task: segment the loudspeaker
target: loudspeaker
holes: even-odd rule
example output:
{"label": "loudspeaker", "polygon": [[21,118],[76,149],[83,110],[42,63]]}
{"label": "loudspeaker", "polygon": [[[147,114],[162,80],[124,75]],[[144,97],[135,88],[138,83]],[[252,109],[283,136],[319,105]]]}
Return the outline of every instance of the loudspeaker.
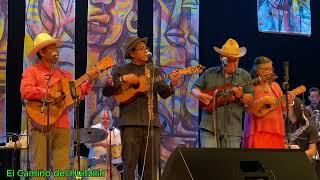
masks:
{"label": "loudspeaker", "polygon": [[305,153],[301,150],[255,149],[224,149],[204,148],[200,149],[194,148],[176,148],[169,158],[165,166],[161,179],[164,180],[190,180],[206,180],[210,179],[219,180],[294,180],[316,180],[318,179],[315,171]]}

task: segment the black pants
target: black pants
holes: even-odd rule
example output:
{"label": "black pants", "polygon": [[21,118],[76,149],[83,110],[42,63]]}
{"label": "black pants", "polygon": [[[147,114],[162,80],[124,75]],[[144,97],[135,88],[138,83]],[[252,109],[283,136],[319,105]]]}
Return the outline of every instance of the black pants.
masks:
{"label": "black pants", "polygon": [[[121,134],[122,152],[121,154],[123,162],[124,172],[124,180],[135,180],[135,172],[136,166],[138,163],[138,169],[140,177],[143,165],[146,145],[147,143],[147,139],[148,127],[144,126],[122,126],[120,128]],[[144,172],[144,180],[157,180],[157,174],[159,162],[160,152],[160,128],[150,128],[149,140],[148,145],[146,156]],[[153,131],[153,137],[152,134],[152,129]]]}

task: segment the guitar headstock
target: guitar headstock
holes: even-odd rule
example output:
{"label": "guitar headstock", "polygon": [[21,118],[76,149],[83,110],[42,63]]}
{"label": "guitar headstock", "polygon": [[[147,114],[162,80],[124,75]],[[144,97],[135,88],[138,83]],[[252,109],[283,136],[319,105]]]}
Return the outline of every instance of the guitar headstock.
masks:
{"label": "guitar headstock", "polygon": [[306,92],[306,87],[303,85],[300,86],[292,90],[292,92],[294,95],[298,95],[303,93]]}
{"label": "guitar headstock", "polygon": [[115,63],[111,57],[109,56],[107,56],[105,57],[96,64],[93,68],[95,71],[103,71],[115,65]]}
{"label": "guitar headstock", "polygon": [[201,73],[205,68],[205,67],[199,64],[200,65],[192,66],[182,69],[178,69],[179,74],[184,75],[190,74],[194,74]]}

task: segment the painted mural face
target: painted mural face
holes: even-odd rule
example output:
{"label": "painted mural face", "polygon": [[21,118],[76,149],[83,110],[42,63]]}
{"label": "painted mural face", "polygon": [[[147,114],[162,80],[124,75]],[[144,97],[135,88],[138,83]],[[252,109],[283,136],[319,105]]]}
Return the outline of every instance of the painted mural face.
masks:
{"label": "painted mural face", "polygon": [[88,42],[90,44],[96,44],[108,46],[114,44],[120,37],[122,32],[125,27],[133,33],[136,32],[136,12],[132,12],[134,1],[122,0],[90,0],[91,9],[89,9],[88,28],[88,35],[89,33]]}
{"label": "painted mural face", "polygon": [[7,22],[8,18],[7,13],[7,9],[8,1],[6,0],[2,0],[0,4],[0,38],[0,60],[5,60],[6,58],[7,50],[6,45],[7,47]]}
{"label": "painted mural face", "polygon": [[[198,51],[199,47],[198,38],[199,1],[159,1],[154,1],[153,12],[154,21],[153,29],[154,33],[153,40],[154,54],[161,56],[159,57],[154,57],[160,65],[176,67],[186,67],[198,64],[199,60],[199,55]],[[198,119],[198,100],[194,98],[190,95],[190,90],[194,81],[199,77],[196,73],[195,75],[183,76],[176,89],[175,90],[175,96],[165,99],[159,99],[159,112],[161,123],[161,159],[167,159],[173,150],[178,146],[191,147],[196,147],[197,141],[196,143]],[[163,68],[164,71],[170,72],[173,70],[169,68]],[[162,167],[164,167],[164,160],[162,163]]]}
{"label": "painted mural face", "polygon": [[60,39],[64,42],[60,49],[60,65],[65,69],[72,73],[74,69],[74,42],[75,33],[74,35],[75,11],[75,1],[71,0],[56,1],[50,0],[40,0],[36,1],[30,0],[27,3],[26,25],[28,28],[25,34],[33,39],[34,39],[36,35],[42,32],[46,32],[56,38]]}
{"label": "painted mural face", "polygon": [[[0,65],[0,100],[0,136],[6,135],[5,134],[5,127],[6,127],[5,123],[6,105],[5,107],[6,103],[5,97],[6,98],[5,94],[6,84],[6,66],[4,62],[7,60],[7,42],[8,14],[8,2],[7,0],[4,0],[0,1],[0,63],[1,61]],[[6,139],[0,139],[1,142],[6,142]]]}

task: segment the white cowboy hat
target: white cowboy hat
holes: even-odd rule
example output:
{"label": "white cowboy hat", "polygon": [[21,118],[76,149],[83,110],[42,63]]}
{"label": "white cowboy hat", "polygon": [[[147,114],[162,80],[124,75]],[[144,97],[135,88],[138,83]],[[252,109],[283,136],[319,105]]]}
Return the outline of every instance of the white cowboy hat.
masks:
{"label": "white cowboy hat", "polygon": [[39,33],[34,40],[34,44],[32,49],[31,50],[28,55],[28,58],[33,58],[36,53],[40,50],[52,44],[57,44],[55,45],[59,46],[63,43],[62,42],[61,40],[52,38],[49,34],[45,33]]}
{"label": "white cowboy hat", "polygon": [[237,41],[231,38],[230,37],[222,47],[221,49],[217,47],[214,46],[213,49],[218,53],[224,56],[229,57],[241,57],[245,55],[247,51],[245,47],[239,47]]}

